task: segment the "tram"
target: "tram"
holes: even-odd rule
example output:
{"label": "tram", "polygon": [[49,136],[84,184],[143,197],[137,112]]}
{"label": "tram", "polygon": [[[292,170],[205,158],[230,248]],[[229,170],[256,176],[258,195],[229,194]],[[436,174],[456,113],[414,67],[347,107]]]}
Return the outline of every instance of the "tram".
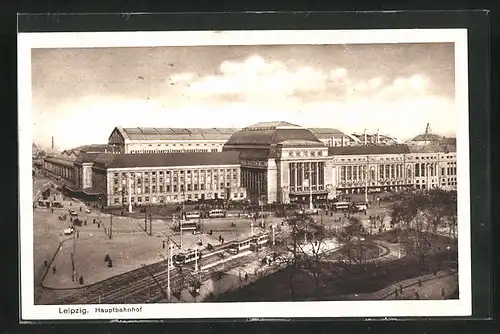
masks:
{"label": "tram", "polygon": [[201,215],[200,216],[200,212],[187,212],[185,215],[185,219],[188,220],[196,220],[200,219]]}
{"label": "tram", "polygon": [[217,210],[213,210],[209,211],[208,216],[211,218],[225,218],[226,216],[226,212],[225,210],[215,209]]}
{"label": "tram", "polygon": [[173,261],[174,266],[182,266],[196,261],[196,258],[199,262],[200,261],[202,256],[201,252],[198,250],[194,250],[186,253],[181,253],[177,254],[172,257]]}

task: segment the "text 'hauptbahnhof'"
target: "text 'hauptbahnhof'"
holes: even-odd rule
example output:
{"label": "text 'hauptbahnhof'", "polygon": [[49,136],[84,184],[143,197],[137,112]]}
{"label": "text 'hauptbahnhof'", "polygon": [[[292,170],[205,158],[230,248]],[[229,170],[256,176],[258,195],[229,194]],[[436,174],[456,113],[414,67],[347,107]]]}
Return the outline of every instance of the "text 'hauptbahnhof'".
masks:
{"label": "text 'hauptbahnhof'", "polygon": [[372,193],[412,188],[421,189],[439,188],[451,191],[457,187],[456,138],[445,138],[432,133],[428,125],[424,133],[403,145],[386,136],[378,135],[348,135],[334,129],[320,128],[306,128],[285,122],[263,122],[241,129],[216,128],[198,129],[162,128],[128,128],[116,127],[111,134],[106,145],[89,145],[46,156],[34,163],[47,175],[57,178],[69,192],[76,196],[100,201],[103,206],[141,205],[149,205],[190,201],[217,200],[234,201],[249,200],[253,202],[282,203],[307,202],[310,196],[316,201],[333,200],[341,194]]}

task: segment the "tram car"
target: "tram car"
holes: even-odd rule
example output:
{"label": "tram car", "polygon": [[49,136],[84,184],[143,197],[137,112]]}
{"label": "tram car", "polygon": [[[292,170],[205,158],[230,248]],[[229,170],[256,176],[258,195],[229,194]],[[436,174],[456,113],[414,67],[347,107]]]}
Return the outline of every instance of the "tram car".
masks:
{"label": "tram car", "polygon": [[253,251],[257,251],[268,244],[269,238],[268,234],[264,234],[262,235],[252,237],[251,248]]}
{"label": "tram car", "polygon": [[195,250],[185,253],[181,253],[177,254],[172,257],[173,263],[176,266],[182,266],[186,264],[193,263],[197,260],[200,261],[202,256],[201,252],[199,251],[193,251]]}
{"label": "tram car", "polygon": [[253,238],[247,238],[247,239],[240,241],[235,241],[231,244],[229,249],[230,253],[235,254],[240,253],[238,252],[244,251],[250,249]]}
{"label": "tram car", "polygon": [[264,234],[253,238],[253,244],[259,247],[266,246],[269,241],[269,234]]}
{"label": "tram car", "polygon": [[209,211],[208,216],[211,218],[225,218],[227,215],[226,211],[218,209],[213,210]]}

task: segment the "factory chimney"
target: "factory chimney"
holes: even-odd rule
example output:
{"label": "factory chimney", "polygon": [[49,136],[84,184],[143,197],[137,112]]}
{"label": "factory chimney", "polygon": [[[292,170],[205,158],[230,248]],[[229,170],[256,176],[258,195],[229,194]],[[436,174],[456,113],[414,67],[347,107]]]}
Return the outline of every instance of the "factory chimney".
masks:
{"label": "factory chimney", "polygon": [[52,136],[51,147],[53,150],[54,148],[54,136]]}
{"label": "factory chimney", "polygon": [[377,134],[376,141],[377,145],[380,144],[380,138],[379,129],[377,129]]}
{"label": "factory chimney", "polygon": [[364,129],[364,145],[367,145],[367,132],[366,134],[367,129]]}

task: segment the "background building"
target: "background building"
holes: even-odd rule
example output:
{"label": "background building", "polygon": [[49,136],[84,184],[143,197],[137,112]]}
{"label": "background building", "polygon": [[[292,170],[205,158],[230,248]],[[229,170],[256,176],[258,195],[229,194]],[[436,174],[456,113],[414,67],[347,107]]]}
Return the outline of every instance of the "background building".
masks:
{"label": "background building", "polygon": [[108,140],[108,144],[115,147],[122,153],[169,153],[192,152],[221,152],[224,144],[230,136],[238,130],[230,128],[128,128],[116,127],[111,134]]}
{"label": "background building", "polygon": [[400,144],[400,141],[396,138],[386,134],[380,134],[378,130],[375,134],[368,133],[365,131],[361,134],[355,133],[351,136],[357,139],[357,145],[388,145],[390,146]]}
{"label": "background building", "polygon": [[238,152],[217,152],[215,153],[178,153],[156,154],[135,154],[113,155],[95,162],[92,168],[92,184],[95,191],[102,194],[101,203],[108,206],[128,205],[129,199],[133,205],[143,205],[167,203],[176,203],[185,201],[226,200],[240,201],[246,199],[246,190],[241,185],[241,174]]}

